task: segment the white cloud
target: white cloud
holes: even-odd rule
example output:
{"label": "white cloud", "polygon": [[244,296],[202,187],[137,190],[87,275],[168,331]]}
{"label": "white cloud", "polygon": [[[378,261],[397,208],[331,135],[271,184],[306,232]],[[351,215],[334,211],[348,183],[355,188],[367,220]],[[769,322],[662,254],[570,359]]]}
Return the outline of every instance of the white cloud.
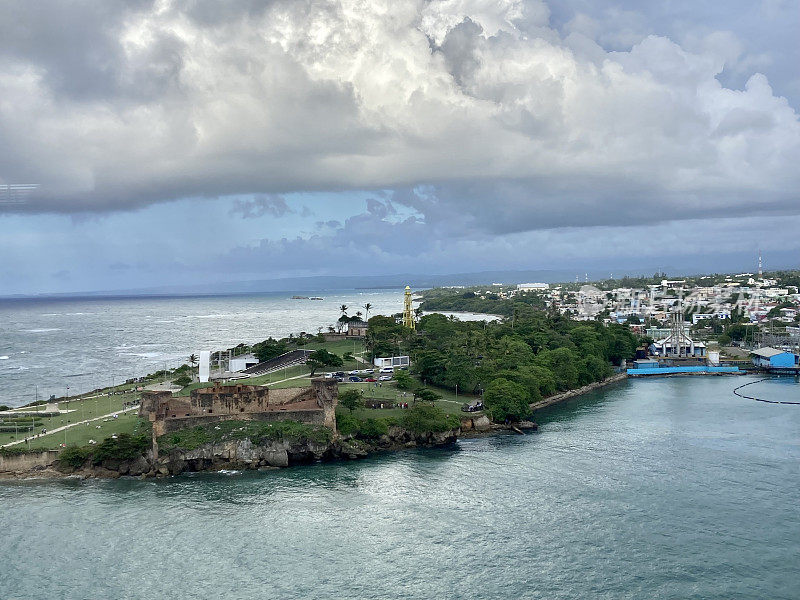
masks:
{"label": "white cloud", "polygon": [[[622,10],[607,13],[622,23],[616,44],[635,44],[627,51],[607,52],[595,43],[607,29],[588,18],[576,18],[566,39],[549,26],[547,4],[514,0],[358,1],[328,2],[281,0],[263,5],[161,1],[152,9],[134,10],[89,23],[108,47],[107,64],[93,57],[89,46],[69,65],[51,57],[66,50],[58,45],[34,52],[12,39],[0,57],[0,133],[4,140],[0,171],[2,180],[42,183],[43,196],[27,206],[36,211],[114,210],[195,195],[274,194],[306,190],[393,189],[430,184],[433,194],[419,209],[427,223],[442,222],[454,211],[468,228],[504,231],[604,222],[610,217],[638,221],[678,216],[689,218],[724,210],[741,214],[760,209],[799,211],[800,124],[791,106],[773,93],[764,75],[752,74],[744,90],[725,89],[716,78],[725,65],[740,60],[736,37],[724,32],[712,33],[685,48],[662,36],[641,37],[637,14]],[[98,87],[64,91],[63,80],[97,72]]]}

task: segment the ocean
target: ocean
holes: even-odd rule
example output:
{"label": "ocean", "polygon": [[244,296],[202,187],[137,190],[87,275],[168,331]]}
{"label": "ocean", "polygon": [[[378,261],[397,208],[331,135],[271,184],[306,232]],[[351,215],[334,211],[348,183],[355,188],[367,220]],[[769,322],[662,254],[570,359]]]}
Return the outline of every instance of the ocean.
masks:
{"label": "ocean", "polygon": [[[189,356],[203,350],[221,350],[243,343],[254,343],[270,337],[279,338],[302,332],[315,333],[336,324],[342,304],[349,306],[348,314],[365,313],[364,304],[373,304],[369,315],[400,313],[403,307],[403,290],[365,290],[264,293],[256,295],[172,297],[0,299],[0,404],[17,406],[51,396],[72,395],[186,363]],[[463,319],[493,318],[464,312],[458,316]],[[292,299],[293,295],[320,297],[324,300]]]}
{"label": "ocean", "polygon": [[[538,413],[539,433],[460,440],[453,449],[400,451],[351,462],[328,463],[268,472],[203,473],[159,480],[36,480],[0,482],[0,573],[4,600],[113,598],[186,600],[270,598],[283,599],[573,598],[626,599],[795,599],[800,591],[800,515],[796,498],[800,483],[800,407],[759,403],[734,396],[731,390],[749,377],[675,377],[625,381]],[[794,379],[764,381],[748,388],[761,398],[800,400],[800,384]]]}
{"label": "ocean", "polygon": [[[343,303],[351,315],[368,303],[374,306],[370,314],[392,314],[402,311],[403,290],[354,290],[348,291],[288,292],[241,296],[94,298],[0,300],[0,404],[16,406],[33,401],[38,393],[39,399],[83,392],[168,367],[172,368],[188,362],[188,357],[202,350],[219,350],[272,337],[278,338],[303,331],[314,333],[336,323]],[[291,295],[318,296],[325,300],[292,300]]]}

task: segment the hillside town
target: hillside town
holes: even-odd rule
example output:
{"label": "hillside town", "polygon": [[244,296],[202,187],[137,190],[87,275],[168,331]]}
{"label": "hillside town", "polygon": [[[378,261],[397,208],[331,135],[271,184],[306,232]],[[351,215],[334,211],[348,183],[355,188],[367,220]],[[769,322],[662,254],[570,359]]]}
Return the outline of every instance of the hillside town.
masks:
{"label": "hillside town", "polygon": [[[509,307],[523,303],[568,316],[573,320],[625,325],[642,340],[647,358],[694,358],[718,365],[720,358],[747,360],[759,367],[769,367],[770,356],[794,355],[794,367],[800,352],[800,281],[796,272],[765,273],[759,268],[758,272],[721,275],[706,275],[671,279],[660,272],[651,277],[613,279],[570,283],[550,284],[541,282],[521,283],[513,286],[496,283],[475,288],[449,288],[442,294],[426,294],[425,308],[495,312],[513,317],[513,313],[502,312]],[[459,295],[460,301],[447,303],[447,293]]]}

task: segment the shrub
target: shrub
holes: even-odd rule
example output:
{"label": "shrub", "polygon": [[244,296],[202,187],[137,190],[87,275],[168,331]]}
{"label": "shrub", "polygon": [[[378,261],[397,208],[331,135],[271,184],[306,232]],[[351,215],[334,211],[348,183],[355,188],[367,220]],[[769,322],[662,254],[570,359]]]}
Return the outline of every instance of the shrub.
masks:
{"label": "shrub", "polygon": [[356,409],[364,406],[364,404],[361,390],[353,388],[346,390],[339,394],[338,403],[352,413]]}
{"label": "shrub", "polygon": [[68,447],[60,453],[56,461],[59,466],[66,467],[70,467],[74,469],[78,468],[84,465],[87,460],[91,457],[93,449],[89,446],[84,446],[80,447]]}
{"label": "shrub", "polygon": [[395,424],[396,420],[389,418],[371,418],[359,419],[348,413],[337,414],[337,428],[341,434],[347,436],[352,435],[362,438],[377,438],[388,433],[388,429],[390,425]]}
{"label": "shrub", "polygon": [[124,433],[119,435],[116,439],[109,437],[104,440],[94,448],[87,447],[92,455],[92,460],[93,464],[97,465],[101,464],[104,460],[132,460],[144,454],[150,445],[150,437],[144,434],[134,436]]}
{"label": "shrub", "polygon": [[415,404],[408,410],[404,412],[399,421],[401,426],[410,431],[417,433],[441,432],[458,428],[460,424],[459,419],[454,416],[445,414],[443,410],[437,406],[425,404]]}
{"label": "shrub", "polygon": [[191,378],[185,375],[179,377],[172,381],[173,384],[182,387],[184,387],[188,385],[192,382]]}

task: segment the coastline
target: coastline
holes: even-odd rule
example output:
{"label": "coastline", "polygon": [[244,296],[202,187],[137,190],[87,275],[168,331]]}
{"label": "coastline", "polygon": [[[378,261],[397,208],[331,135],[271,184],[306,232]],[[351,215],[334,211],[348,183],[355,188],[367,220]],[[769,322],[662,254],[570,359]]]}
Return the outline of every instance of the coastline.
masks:
{"label": "coastline", "polygon": [[412,448],[444,448],[454,446],[459,438],[473,438],[501,434],[521,434],[539,429],[535,422],[526,421],[512,425],[492,423],[484,416],[482,422],[441,432],[415,433],[399,427],[391,427],[388,434],[372,439],[364,439],[351,436],[342,436],[323,444],[306,441],[279,440],[261,445],[254,444],[248,439],[205,444],[190,450],[176,449],[157,459],[153,458],[152,451],[131,460],[112,459],[97,465],[85,464],[74,469],[56,465],[58,452],[53,451],[5,456],[0,464],[0,480],[91,478],[115,479],[120,477],[145,478],[173,476],[186,472],[213,472],[223,470],[256,470],[263,471],[300,466],[317,462],[332,462],[356,460],[388,452],[396,452]]}
{"label": "coastline", "polygon": [[627,373],[618,373],[598,382],[594,382],[585,386],[571,390],[566,391],[549,397],[530,405],[532,411],[551,406],[572,398],[576,397],[597,389],[623,381],[628,377]]}
{"label": "coastline", "polygon": [[[173,476],[185,472],[219,471],[223,469],[264,470],[284,468],[322,461],[354,460],[385,452],[393,452],[416,447],[445,447],[454,445],[459,438],[471,438],[508,433],[524,434],[524,431],[536,431],[538,427],[535,422],[525,421],[514,426],[491,422],[484,416],[476,418],[462,417],[460,428],[437,434],[415,434],[395,427],[390,435],[374,439],[360,439],[353,437],[339,437],[326,444],[282,442],[259,447],[247,440],[245,444],[211,444],[194,450],[173,452],[170,456],[154,460],[151,453],[131,461],[113,461],[109,464],[87,465],[69,470],[57,467],[55,463],[58,453],[53,451],[45,451],[38,454],[23,454],[0,457],[0,480],[133,477],[140,478]],[[618,383],[628,378],[627,373],[619,373],[598,382],[556,394],[530,405],[531,412],[557,404],[609,385]]]}

